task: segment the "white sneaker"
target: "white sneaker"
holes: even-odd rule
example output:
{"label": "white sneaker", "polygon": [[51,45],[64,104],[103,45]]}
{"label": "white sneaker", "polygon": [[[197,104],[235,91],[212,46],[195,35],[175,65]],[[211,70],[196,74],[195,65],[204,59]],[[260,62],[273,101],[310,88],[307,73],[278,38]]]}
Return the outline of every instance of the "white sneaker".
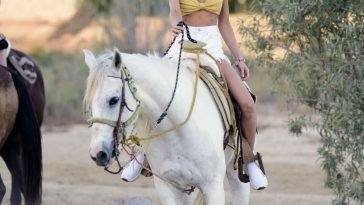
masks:
{"label": "white sneaker", "polygon": [[267,187],[268,187],[268,182],[267,178],[264,173],[263,173],[259,167],[255,162],[250,162],[246,167],[246,172],[250,179],[250,183],[253,189],[257,190],[261,190]]}
{"label": "white sneaker", "polygon": [[143,168],[142,164],[144,163],[144,154],[142,153],[136,153],[135,158],[131,161],[123,168],[121,176],[121,179],[127,182],[131,182],[135,180],[140,174]]}

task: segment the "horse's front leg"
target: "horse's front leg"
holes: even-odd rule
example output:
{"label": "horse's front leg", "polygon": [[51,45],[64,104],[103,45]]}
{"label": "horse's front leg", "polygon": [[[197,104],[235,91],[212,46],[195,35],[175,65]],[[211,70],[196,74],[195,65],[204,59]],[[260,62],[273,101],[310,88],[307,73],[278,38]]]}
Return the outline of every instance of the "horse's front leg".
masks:
{"label": "horse's front leg", "polygon": [[237,170],[234,169],[234,152],[232,149],[228,148],[225,151],[226,161],[228,164],[226,172],[231,194],[231,204],[234,205],[249,205],[250,195],[250,184],[248,183],[242,183],[239,179]]}
{"label": "horse's front leg", "polygon": [[193,205],[194,203],[194,195],[189,195],[176,188],[164,181],[156,177],[154,177],[154,181],[155,187],[159,195],[160,200],[161,198],[161,203],[164,205]]}
{"label": "horse's front leg", "polygon": [[225,204],[225,200],[224,183],[224,178],[220,178],[222,179],[217,179],[213,181],[207,183],[202,186],[201,189],[203,195],[204,203],[206,205],[223,205]]}

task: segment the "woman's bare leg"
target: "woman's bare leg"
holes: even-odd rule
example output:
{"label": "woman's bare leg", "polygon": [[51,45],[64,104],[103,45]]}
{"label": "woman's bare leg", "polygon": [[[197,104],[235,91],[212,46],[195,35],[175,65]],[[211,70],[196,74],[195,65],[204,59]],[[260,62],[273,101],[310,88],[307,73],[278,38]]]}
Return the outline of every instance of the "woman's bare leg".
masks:
{"label": "woman's bare leg", "polygon": [[242,118],[242,126],[244,134],[252,150],[254,150],[255,139],[256,133],[257,119],[255,103],[248,89],[244,83],[241,79],[239,75],[231,66],[228,62],[222,60],[220,64],[221,70],[223,74],[226,79],[228,86],[233,96],[238,103],[243,113]]}
{"label": "woman's bare leg", "polygon": [[[242,126],[245,138],[246,138],[250,147],[250,152],[254,151],[255,138],[256,134],[256,127],[257,121],[255,104],[253,99],[248,89],[245,84],[241,79],[239,74],[232,68],[228,62],[222,61],[220,64],[221,71],[226,79],[228,86],[233,96],[238,103],[243,113],[242,116]],[[254,160],[253,153],[250,153],[251,154],[247,161],[245,159],[246,172],[249,176],[251,184],[254,189],[260,190],[265,188],[269,185],[266,177],[255,162]]]}

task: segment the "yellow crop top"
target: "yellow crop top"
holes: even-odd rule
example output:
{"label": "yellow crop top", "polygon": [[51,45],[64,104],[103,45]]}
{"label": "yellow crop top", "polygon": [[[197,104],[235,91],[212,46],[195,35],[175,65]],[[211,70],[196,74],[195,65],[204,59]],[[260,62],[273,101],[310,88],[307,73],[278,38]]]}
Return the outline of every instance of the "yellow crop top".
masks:
{"label": "yellow crop top", "polygon": [[187,15],[200,10],[205,10],[218,15],[220,14],[223,3],[223,0],[205,0],[205,2],[200,2],[197,0],[180,0],[180,7],[182,15],[182,16]]}

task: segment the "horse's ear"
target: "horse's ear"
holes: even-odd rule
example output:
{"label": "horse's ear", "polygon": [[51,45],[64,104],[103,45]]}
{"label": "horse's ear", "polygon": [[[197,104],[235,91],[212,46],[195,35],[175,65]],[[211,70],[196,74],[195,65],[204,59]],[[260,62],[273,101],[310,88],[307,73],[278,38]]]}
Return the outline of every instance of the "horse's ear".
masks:
{"label": "horse's ear", "polygon": [[96,67],[97,63],[96,58],[93,53],[89,50],[87,49],[83,49],[84,54],[85,58],[85,62],[88,67],[89,67],[90,71],[91,71]]}
{"label": "horse's ear", "polygon": [[122,61],[120,53],[118,49],[114,49],[114,53],[113,62],[114,67],[118,70],[120,69],[122,65]]}

